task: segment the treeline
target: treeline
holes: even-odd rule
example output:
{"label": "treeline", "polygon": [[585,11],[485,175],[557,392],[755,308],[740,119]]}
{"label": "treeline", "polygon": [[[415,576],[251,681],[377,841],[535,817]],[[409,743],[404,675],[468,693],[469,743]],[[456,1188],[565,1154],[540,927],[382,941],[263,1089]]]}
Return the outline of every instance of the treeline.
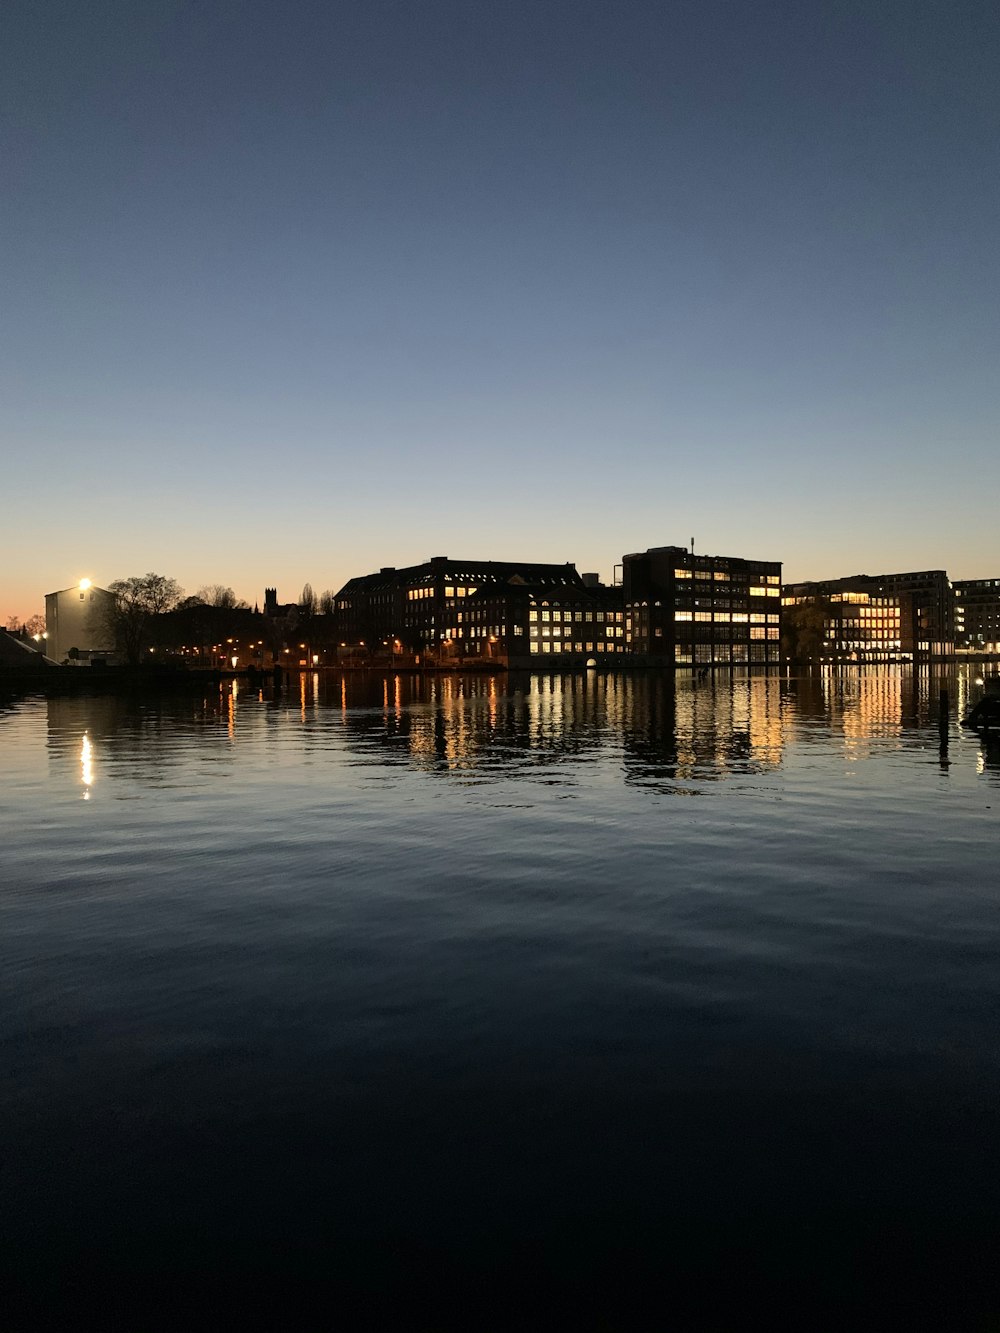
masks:
{"label": "treeline", "polygon": [[334,645],[333,594],[330,590],[316,596],[310,584],[305,585],[297,603],[281,608],[279,613],[267,615],[237,597],[232,588],[220,584],[206,585],[188,597],[174,578],[150,573],[112,581],[106,591],[111,595],[95,609],[95,629],[127,664],[138,667],[156,654],[194,652],[207,659],[226,654],[238,645],[240,653],[264,660],[265,653],[275,657],[287,647],[313,645],[324,648]]}

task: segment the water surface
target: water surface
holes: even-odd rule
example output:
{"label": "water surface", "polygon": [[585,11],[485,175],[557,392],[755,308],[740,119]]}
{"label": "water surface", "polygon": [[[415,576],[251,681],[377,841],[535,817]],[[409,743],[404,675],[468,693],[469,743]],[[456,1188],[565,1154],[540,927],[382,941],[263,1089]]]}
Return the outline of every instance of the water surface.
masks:
{"label": "water surface", "polygon": [[334,1325],[431,1326],[460,1308],[468,1328],[546,1327],[570,1313],[577,1327],[732,1327],[761,1303],[808,1327],[987,1327],[995,1306],[998,936],[1000,757],[956,725],[975,671],[935,676],[891,670],[670,682],[659,676],[309,677],[278,698],[232,683],[203,696],[15,698],[1,707],[3,889],[0,894],[5,1250],[8,1288],[28,1327],[45,1309],[101,1306],[100,1326],[147,1326],[190,1291],[232,1313],[240,1301],[283,1312],[314,1298]]}

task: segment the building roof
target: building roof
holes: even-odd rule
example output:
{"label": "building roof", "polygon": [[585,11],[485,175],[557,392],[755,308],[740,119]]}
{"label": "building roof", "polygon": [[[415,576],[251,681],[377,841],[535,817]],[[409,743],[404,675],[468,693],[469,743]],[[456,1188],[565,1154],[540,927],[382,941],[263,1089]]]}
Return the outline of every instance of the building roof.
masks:
{"label": "building roof", "polygon": [[353,578],[346,583],[335,596],[339,597],[362,591],[370,592],[404,586],[419,579],[440,576],[458,579],[476,579],[493,584],[506,583],[515,579],[529,584],[583,586],[581,577],[573,563],[558,564],[512,561],[453,560],[446,557],[436,557],[417,565],[402,568],[386,567],[375,573]]}
{"label": "building roof", "polygon": [[15,636],[0,630],[0,669],[9,668],[43,670],[47,667],[55,665],[50,660]]}

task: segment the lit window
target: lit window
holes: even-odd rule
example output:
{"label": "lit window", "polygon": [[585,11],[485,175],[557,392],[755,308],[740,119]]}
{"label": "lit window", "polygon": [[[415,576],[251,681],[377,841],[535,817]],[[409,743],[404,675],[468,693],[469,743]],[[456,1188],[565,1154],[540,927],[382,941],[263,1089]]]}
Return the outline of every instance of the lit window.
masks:
{"label": "lit window", "polygon": [[692,617],[692,613],[689,611],[676,611],[674,617],[675,621],[691,621]]}

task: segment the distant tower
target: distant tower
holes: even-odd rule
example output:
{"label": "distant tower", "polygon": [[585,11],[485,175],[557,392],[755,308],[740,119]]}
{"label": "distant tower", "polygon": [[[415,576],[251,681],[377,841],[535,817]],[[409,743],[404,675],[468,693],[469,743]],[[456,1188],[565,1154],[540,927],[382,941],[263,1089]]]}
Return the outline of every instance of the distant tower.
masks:
{"label": "distant tower", "polygon": [[265,600],[264,615],[273,616],[277,615],[277,593],[276,588],[265,588]]}

